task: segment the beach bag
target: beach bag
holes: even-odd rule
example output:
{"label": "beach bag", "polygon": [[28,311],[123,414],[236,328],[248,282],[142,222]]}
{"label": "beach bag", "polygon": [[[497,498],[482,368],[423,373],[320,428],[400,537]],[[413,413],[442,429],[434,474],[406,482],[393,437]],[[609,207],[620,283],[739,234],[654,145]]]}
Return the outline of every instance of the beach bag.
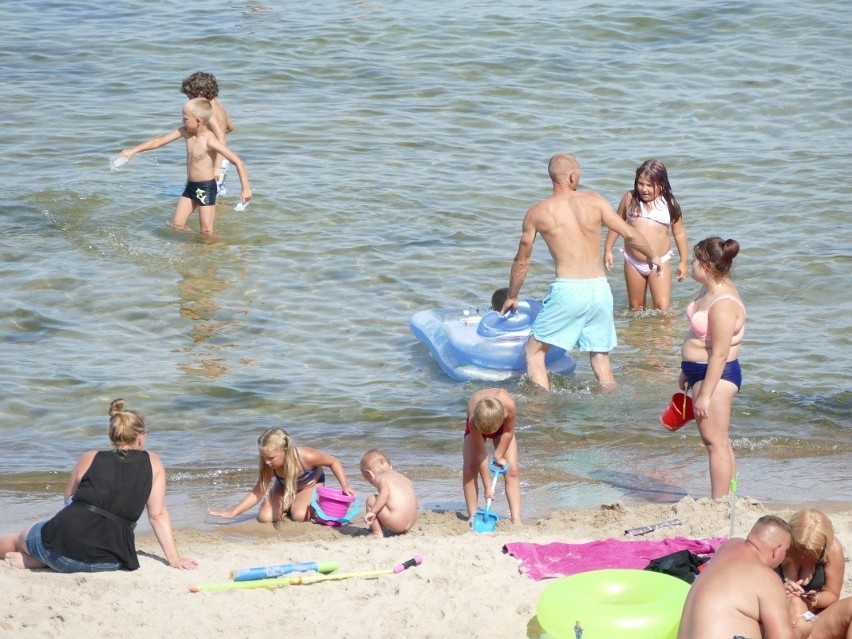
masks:
{"label": "beach bag", "polygon": [[700,567],[708,560],[699,556],[688,550],[681,550],[652,560],[643,570],[646,570],[663,573],[679,578],[691,584],[700,571]]}

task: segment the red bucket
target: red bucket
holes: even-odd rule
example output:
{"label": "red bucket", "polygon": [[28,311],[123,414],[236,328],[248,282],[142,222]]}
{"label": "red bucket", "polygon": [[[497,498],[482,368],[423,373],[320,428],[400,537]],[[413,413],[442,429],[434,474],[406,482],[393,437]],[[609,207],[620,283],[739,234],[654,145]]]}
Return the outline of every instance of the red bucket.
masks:
{"label": "red bucket", "polygon": [[694,418],[694,413],[692,399],[687,395],[681,392],[673,394],[671,402],[660,418],[663,425],[670,431],[676,431]]}

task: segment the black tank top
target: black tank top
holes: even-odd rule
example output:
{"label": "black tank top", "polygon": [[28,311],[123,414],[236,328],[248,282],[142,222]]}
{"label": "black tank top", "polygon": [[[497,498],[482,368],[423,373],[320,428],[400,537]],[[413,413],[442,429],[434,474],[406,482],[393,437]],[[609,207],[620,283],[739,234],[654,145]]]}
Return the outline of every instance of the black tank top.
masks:
{"label": "black tank top", "polygon": [[[45,545],[59,554],[87,563],[118,562],[131,571],[139,567],[133,530],[127,522],[136,522],[143,512],[151,491],[153,474],[148,452],[139,450],[128,450],[124,456],[114,451],[98,451],[74,494],[74,501],[46,523],[42,530],[42,538]],[[89,504],[113,514],[126,522],[87,510],[81,503]]]}

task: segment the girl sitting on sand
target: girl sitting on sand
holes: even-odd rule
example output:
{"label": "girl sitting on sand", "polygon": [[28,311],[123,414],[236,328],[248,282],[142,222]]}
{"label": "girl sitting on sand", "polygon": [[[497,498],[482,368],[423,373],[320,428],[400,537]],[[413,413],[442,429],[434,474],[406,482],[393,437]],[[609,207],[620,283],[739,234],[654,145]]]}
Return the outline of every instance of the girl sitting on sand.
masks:
{"label": "girl sitting on sand", "polygon": [[301,446],[297,447],[286,431],[280,428],[269,428],[257,440],[259,455],[258,480],[252,491],[235,506],[228,511],[211,511],[210,515],[230,519],[250,509],[259,502],[263,502],[258,512],[257,520],[262,523],[278,523],[287,513],[293,521],[300,522],[310,521],[312,514],[310,503],[314,489],[325,485],[324,467],[329,467],[339,483],[342,491],[347,494],[354,494],[350,488],[342,465],[337,458],[317,449]]}

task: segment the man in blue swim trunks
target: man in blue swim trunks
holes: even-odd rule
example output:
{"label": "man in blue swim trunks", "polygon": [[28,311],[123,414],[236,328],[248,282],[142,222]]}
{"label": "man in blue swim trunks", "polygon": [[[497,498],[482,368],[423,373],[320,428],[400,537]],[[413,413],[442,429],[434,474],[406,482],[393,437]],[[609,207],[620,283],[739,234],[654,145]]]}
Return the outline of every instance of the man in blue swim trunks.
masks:
{"label": "man in blue swim trunks", "polygon": [[573,155],[557,154],[550,159],[548,168],[553,190],[551,196],[531,207],[524,217],[518,251],[512,264],[508,296],[501,313],[517,309],[520,290],[529,269],[533,247],[537,234],[544,239],[555,264],[555,279],[534,324],[525,350],[529,380],[548,390],[549,386],[544,356],[552,345],[570,351],[576,347],[590,353],[590,362],[597,380],[604,385],[614,384],[615,380],[610,367],[609,353],[617,344],[613,316],[613,298],[604,270],[601,252],[601,229],[603,225],[621,235],[634,254],[642,254],[659,275],[662,263],[642,234],[623,220],[612,208],[605,198],[596,192],[577,192],[580,176],[580,163]]}

